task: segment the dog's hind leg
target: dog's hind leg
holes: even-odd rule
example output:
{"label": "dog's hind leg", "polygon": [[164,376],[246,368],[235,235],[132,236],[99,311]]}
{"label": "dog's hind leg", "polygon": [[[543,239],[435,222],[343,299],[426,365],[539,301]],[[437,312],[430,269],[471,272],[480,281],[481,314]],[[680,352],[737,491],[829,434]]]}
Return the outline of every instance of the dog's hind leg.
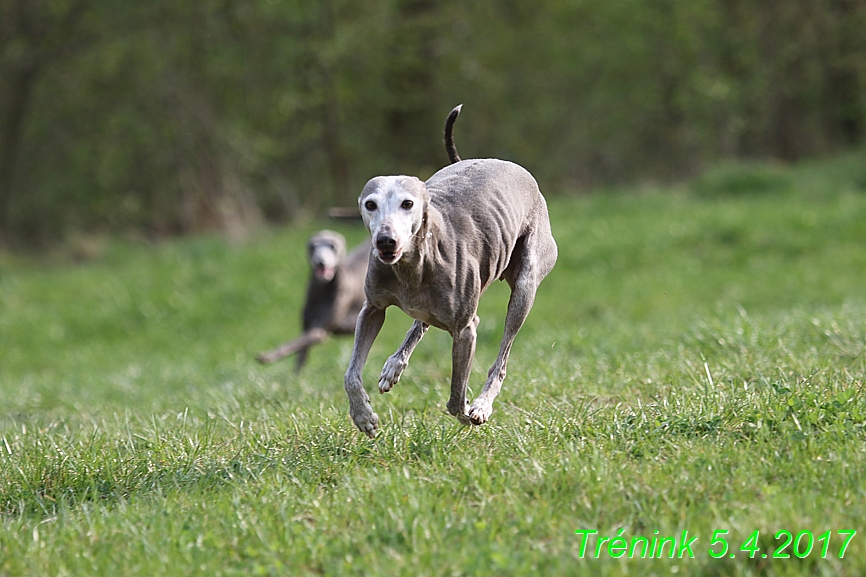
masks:
{"label": "dog's hind leg", "polygon": [[299,351],[296,356],[296,373],[300,373],[306,363],[309,351],[309,348],[304,348]]}
{"label": "dog's hind leg", "polygon": [[503,337],[497,359],[488,372],[488,377],[480,394],[472,404],[468,411],[468,417],[472,425],[478,425],[486,423],[492,413],[493,402],[499,393],[507,371],[507,363],[511,348],[517,333],[528,315],[534,301],[536,286],[532,278],[516,282],[509,300]]}
{"label": "dog's hind leg", "polygon": [[307,350],[311,346],[327,339],[329,335],[328,331],[322,328],[314,328],[307,331],[297,338],[287,342],[272,350],[264,353],[259,354],[256,358],[261,364],[269,364],[288,356]]}
{"label": "dog's hind leg", "polygon": [[415,348],[429,328],[428,324],[415,320],[401,345],[396,352],[387,359],[382,371],[379,382],[379,391],[383,394],[389,391],[399,380],[402,373],[407,366],[411,355]]}
{"label": "dog's hind leg", "polygon": [[521,243],[512,256],[512,262],[504,276],[512,290],[508,305],[503,336],[498,356],[488,373],[488,378],[480,394],[473,402],[468,411],[468,419],[474,426],[486,423],[492,413],[493,404],[501,389],[502,384],[506,376],[508,359],[513,342],[529,313],[533,304],[538,285],[553,265],[539,262],[531,253],[531,249],[526,243]]}

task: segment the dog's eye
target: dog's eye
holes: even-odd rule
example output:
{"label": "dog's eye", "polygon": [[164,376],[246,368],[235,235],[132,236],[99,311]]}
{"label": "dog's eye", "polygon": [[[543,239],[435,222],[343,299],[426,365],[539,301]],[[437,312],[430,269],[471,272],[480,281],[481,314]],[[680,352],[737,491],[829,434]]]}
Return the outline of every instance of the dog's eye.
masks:
{"label": "dog's eye", "polygon": [[412,208],[414,204],[412,200],[407,199],[402,202],[401,206],[403,209],[407,209],[407,210]]}
{"label": "dog's eye", "polygon": [[371,211],[375,211],[377,207],[376,203],[371,200],[369,200],[365,202],[364,206],[366,210]]}

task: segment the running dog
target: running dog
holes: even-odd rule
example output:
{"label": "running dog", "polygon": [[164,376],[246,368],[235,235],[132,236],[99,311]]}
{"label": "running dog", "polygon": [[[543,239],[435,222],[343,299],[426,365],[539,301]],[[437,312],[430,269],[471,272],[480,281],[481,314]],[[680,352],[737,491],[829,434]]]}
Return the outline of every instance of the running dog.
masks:
{"label": "running dog", "polygon": [[[552,269],[557,259],[557,247],[551,232],[546,202],[530,172],[516,164],[496,159],[461,160],[451,140],[451,128],[461,109],[460,105],[450,113],[446,122],[446,148],[453,163],[423,182],[412,176],[377,176],[366,183],[359,197],[359,206],[365,226],[371,234],[372,253],[365,281],[366,302],[359,313],[352,354],[344,381],[354,424],[372,438],[378,431],[378,417],[363,386],[362,370],[373,342],[382,327],[387,307],[395,305],[415,320],[398,350],[387,359],[379,380],[379,393],[387,393],[398,381],[415,347],[431,325],[449,332],[453,339],[451,389],[446,409],[462,423],[475,426],[488,422],[505,376],[510,349],[533,304],[538,285]],[[499,354],[478,397],[470,405],[466,399],[466,389],[476,345],[477,309],[481,294],[497,279],[508,282],[511,292]]]}

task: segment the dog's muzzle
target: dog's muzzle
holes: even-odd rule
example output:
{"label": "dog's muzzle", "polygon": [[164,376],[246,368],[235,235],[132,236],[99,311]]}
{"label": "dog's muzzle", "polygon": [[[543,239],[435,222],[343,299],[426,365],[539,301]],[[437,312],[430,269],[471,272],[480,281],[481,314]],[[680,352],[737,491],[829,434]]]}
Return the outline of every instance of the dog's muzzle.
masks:
{"label": "dog's muzzle", "polygon": [[392,264],[399,260],[402,253],[397,247],[397,241],[391,236],[385,233],[380,233],[376,238],[375,246],[377,250],[377,256],[382,263],[387,264]]}
{"label": "dog's muzzle", "polygon": [[325,265],[324,263],[319,263],[313,266],[313,272],[316,279],[322,282],[330,282],[334,277],[336,272],[336,268],[332,266]]}

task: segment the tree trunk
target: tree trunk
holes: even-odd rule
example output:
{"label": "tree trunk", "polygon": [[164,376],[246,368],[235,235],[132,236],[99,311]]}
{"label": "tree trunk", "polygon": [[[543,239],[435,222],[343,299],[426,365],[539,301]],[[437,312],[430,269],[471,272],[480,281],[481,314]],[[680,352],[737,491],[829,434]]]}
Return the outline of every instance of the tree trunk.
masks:
{"label": "tree trunk", "polygon": [[323,106],[323,114],[324,128],[323,133],[324,145],[333,182],[336,192],[336,202],[342,202],[352,192],[349,172],[347,155],[343,143],[340,105],[334,72],[326,67],[323,71],[325,92]]}
{"label": "tree trunk", "polygon": [[[339,203],[349,195],[351,186],[349,171],[349,163],[343,141],[338,79],[337,63],[325,60],[320,55],[317,60],[322,83],[323,94],[322,107],[323,129],[323,143],[334,188],[336,193],[335,198],[329,199],[330,204],[335,201]],[[333,43],[336,35],[336,8],[333,0],[323,0],[322,31],[322,35],[328,43]]]}
{"label": "tree trunk", "polygon": [[4,91],[7,92],[3,108],[3,116],[0,120],[0,245],[11,242],[10,219],[10,212],[15,193],[15,182],[17,163],[21,146],[23,130],[27,113],[30,106],[33,87],[38,77],[39,68],[35,63],[23,69],[9,74],[0,75],[3,80]]}

